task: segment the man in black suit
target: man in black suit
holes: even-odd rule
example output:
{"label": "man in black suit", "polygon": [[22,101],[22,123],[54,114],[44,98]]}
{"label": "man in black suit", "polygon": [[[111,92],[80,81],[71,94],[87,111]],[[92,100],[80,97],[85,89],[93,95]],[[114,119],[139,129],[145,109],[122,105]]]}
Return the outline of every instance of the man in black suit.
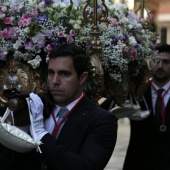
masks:
{"label": "man in black suit", "polygon": [[[170,170],[170,45],[164,44],[166,45],[160,45],[157,47],[158,55],[156,59],[150,63],[151,73],[152,73],[152,77],[148,84],[144,95],[148,106],[150,111],[150,115],[145,119],[139,121],[131,120],[130,121],[131,128],[131,132],[129,144],[126,156],[124,165],[123,170]],[[141,107],[146,110],[144,103]],[[164,90],[158,90],[162,88]],[[163,91],[160,94],[159,91]]]}
{"label": "man in black suit", "polygon": [[[117,121],[116,117],[96,104],[89,100],[84,91],[83,86],[87,79],[89,66],[89,58],[83,49],[73,44],[66,44],[68,45],[63,45],[52,50],[49,55],[48,68],[48,77],[47,82],[52,99],[55,105],[50,115],[46,116],[45,122],[43,115],[43,102],[37,94],[32,93],[30,94],[31,104],[31,109],[33,117],[34,127],[37,138],[43,143],[39,146],[43,154],[31,153],[30,158],[35,160],[37,157],[37,162],[32,160],[26,162],[37,166],[33,169],[39,170],[37,165],[39,154],[43,163],[41,169],[54,170],[103,170],[107,164],[111,156],[115,146],[117,137]],[[59,116],[60,109],[66,109],[68,111],[62,120],[62,123],[57,123]],[[22,165],[24,157],[23,156],[30,153],[20,154],[20,162]],[[19,163],[18,158],[17,161],[12,161],[13,164]],[[29,132],[33,135],[32,128]],[[17,157],[16,152],[13,158]],[[4,163],[0,162],[0,166]],[[8,170],[5,168],[1,170]]]}

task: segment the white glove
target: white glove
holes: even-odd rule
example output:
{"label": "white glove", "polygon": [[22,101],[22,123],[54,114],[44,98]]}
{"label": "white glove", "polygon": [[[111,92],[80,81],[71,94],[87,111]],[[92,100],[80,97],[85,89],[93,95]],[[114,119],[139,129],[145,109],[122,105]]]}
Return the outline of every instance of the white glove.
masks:
{"label": "white glove", "polygon": [[[30,108],[33,120],[33,123],[31,127],[30,125],[30,132],[33,138],[36,140],[35,138],[37,137],[37,140],[40,141],[43,136],[48,133],[45,129],[44,126],[43,108],[44,106],[40,98],[37,94],[31,93],[30,94]],[[33,129],[34,127],[34,131]]]}

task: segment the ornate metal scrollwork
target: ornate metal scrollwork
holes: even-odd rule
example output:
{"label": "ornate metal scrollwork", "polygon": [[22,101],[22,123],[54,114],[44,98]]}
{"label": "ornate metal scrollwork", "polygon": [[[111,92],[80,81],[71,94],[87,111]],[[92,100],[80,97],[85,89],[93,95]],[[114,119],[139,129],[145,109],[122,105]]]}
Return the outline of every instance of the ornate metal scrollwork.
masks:
{"label": "ornate metal scrollwork", "polygon": [[103,22],[107,22],[108,12],[107,6],[105,5],[104,0],[102,0],[102,4],[103,10],[100,11],[102,11],[99,15],[97,12],[97,4],[98,6],[97,0],[94,0],[92,5],[94,6],[94,11],[93,15],[89,15],[89,12],[88,7],[90,4],[90,0],[87,0],[86,4],[83,11],[83,17],[85,22],[88,23],[93,24],[91,34],[90,32],[91,37],[91,41],[89,43],[92,47],[92,51],[90,55],[91,65],[94,66],[95,70],[93,75],[95,79],[97,79],[98,88],[95,87],[91,90],[93,90],[93,94],[95,94],[96,95],[92,97],[96,102],[102,97],[102,93],[104,88],[104,72],[102,64],[100,57],[100,51],[102,47],[102,44],[99,38],[100,34],[100,29],[99,31],[98,23]]}
{"label": "ornate metal scrollwork", "polygon": [[96,54],[98,53],[94,53],[92,54],[91,54],[90,58],[91,64],[95,69],[94,73],[93,71],[93,76],[96,81],[97,79],[97,83],[98,85],[96,89],[96,86],[92,88],[92,91],[94,91],[90,94],[94,95],[90,97],[96,102],[102,97],[102,93],[104,86],[104,73],[101,61],[99,55]]}
{"label": "ornate metal scrollwork", "polygon": [[9,104],[10,102],[11,107],[16,107],[14,106],[18,105],[18,101],[13,100],[13,103],[12,101],[8,102],[8,98],[7,100],[3,95],[3,90],[8,89],[15,88],[19,91],[35,92],[37,93],[41,92],[46,89],[46,84],[40,80],[35,70],[30,69],[28,65],[24,64],[20,61],[15,60],[11,57],[9,57],[9,59],[4,63],[2,64],[1,62],[0,75],[0,107],[2,107]]}
{"label": "ornate metal scrollwork", "polygon": [[139,6],[136,10],[136,11],[134,12],[138,14],[139,12],[139,17],[142,18],[144,18],[144,11],[148,12],[147,13],[147,21],[145,25],[145,28],[149,28],[150,27],[152,22],[151,23],[152,19],[151,16],[149,14],[150,12],[146,5],[146,3],[150,0],[139,0]]}

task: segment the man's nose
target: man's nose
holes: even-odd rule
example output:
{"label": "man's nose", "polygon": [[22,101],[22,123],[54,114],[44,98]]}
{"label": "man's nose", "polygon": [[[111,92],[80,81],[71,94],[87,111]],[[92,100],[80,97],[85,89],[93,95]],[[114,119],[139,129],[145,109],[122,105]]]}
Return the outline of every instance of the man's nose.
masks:
{"label": "man's nose", "polygon": [[52,81],[53,81],[54,84],[60,84],[60,76],[59,78],[58,74],[54,74],[56,75],[54,76]]}
{"label": "man's nose", "polygon": [[162,68],[162,60],[159,60],[159,62],[157,64],[159,68]]}

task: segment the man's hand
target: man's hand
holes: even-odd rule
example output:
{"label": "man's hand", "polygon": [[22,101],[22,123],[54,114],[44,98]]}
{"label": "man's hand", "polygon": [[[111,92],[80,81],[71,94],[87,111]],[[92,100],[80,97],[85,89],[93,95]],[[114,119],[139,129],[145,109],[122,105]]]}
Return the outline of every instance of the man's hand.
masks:
{"label": "man's hand", "polygon": [[[30,126],[30,131],[33,138],[35,139],[35,135],[37,136],[37,140],[39,141],[46,133],[49,133],[45,130],[44,125],[43,108],[44,106],[40,98],[37,94],[31,93],[30,94],[30,108],[33,120],[33,124],[34,125]],[[34,132],[33,130],[34,128]],[[35,134],[34,133],[35,130]]]}

